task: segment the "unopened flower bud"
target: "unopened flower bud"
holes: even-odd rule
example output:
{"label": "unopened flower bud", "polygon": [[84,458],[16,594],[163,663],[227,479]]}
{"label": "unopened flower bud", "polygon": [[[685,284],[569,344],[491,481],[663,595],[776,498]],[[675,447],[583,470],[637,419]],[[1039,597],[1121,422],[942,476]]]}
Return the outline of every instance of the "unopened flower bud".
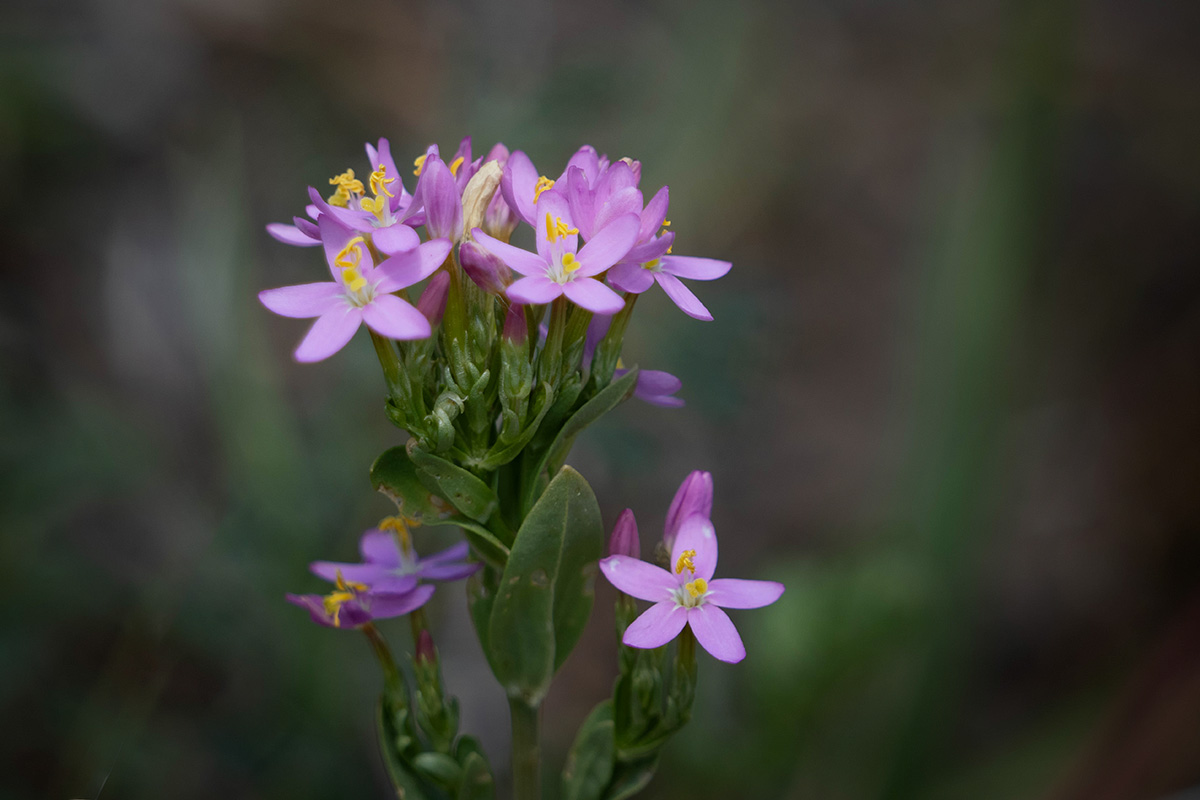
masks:
{"label": "unopened flower bud", "polygon": [[462,197],[464,229],[468,231],[483,224],[488,207],[492,200],[500,183],[502,169],[498,163],[492,161],[482,165],[464,188]]}
{"label": "unopened flower bud", "polygon": [[512,281],[512,271],[502,260],[473,241],[468,240],[463,242],[459,250],[459,261],[464,271],[476,285],[490,294],[503,294],[506,288]]}
{"label": "unopened flower bud", "polygon": [[502,192],[496,192],[486,210],[482,228],[484,232],[504,242],[508,242],[519,221],[517,214],[509,205],[505,199]]}
{"label": "unopened flower bud", "polygon": [[524,345],[528,338],[528,329],[523,305],[512,303],[509,307],[504,323],[502,335],[504,339],[518,345]]}
{"label": "unopened flower bud", "polygon": [[444,271],[439,271],[429,282],[422,293],[417,303],[417,308],[429,321],[432,326],[440,323],[445,307],[450,275]]}
{"label": "unopened flower bud", "polygon": [[615,525],[609,541],[609,555],[621,555],[640,559],[640,544],[637,526],[634,514],[631,509],[625,509],[620,515]]}
{"label": "unopened flower bud", "polygon": [[711,473],[704,471],[693,471],[685,479],[675,494],[667,514],[663,540],[669,549],[673,544],[676,536],[681,525],[687,518],[697,514],[707,518],[711,516],[713,497],[713,486]]}
{"label": "unopened flower bud", "polygon": [[415,660],[419,663],[434,663],[437,659],[437,653],[431,635],[427,629],[422,629],[419,635],[415,655]]}
{"label": "unopened flower bud", "polygon": [[484,158],[484,163],[491,161],[496,161],[502,169],[507,161],[510,154],[509,149],[502,143],[496,143]]}

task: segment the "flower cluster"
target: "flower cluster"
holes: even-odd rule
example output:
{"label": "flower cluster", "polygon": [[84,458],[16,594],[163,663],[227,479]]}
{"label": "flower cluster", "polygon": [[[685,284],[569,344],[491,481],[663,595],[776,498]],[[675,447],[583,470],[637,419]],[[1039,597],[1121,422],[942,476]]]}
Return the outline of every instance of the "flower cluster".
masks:
{"label": "flower cluster", "polygon": [[631,510],[623,511],[610,540],[610,556],[599,562],[604,576],[622,593],[654,604],[627,627],[622,640],[628,647],[657,648],[677,637],[687,625],[698,641],[712,656],[733,664],[745,658],[745,650],[739,634],[723,608],[750,609],[771,605],[783,594],[784,585],[769,581],[721,578],[714,579],[718,550],[715,529],[711,521],[712,481],[710,473],[697,471],[690,474],[679,488],[669,510],[663,540],[671,555],[666,568],[640,560],[636,521]]}

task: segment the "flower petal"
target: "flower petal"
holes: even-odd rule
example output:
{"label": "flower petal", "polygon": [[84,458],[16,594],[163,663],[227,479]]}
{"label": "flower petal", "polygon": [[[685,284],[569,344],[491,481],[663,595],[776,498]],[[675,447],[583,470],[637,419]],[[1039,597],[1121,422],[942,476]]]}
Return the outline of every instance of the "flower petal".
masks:
{"label": "flower petal", "polygon": [[290,245],[305,247],[321,245],[320,240],[311,238],[295,226],[282,223],[271,223],[266,226],[267,233],[280,242]]}
{"label": "flower petal", "polygon": [[392,593],[370,594],[366,596],[368,614],[373,619],[384,619],[404,615],[425,604],[433,594],[435,586],[429,585],[423,585],[409,592],[393,594]]}
{"label": "flower petal", "polygon": [[310,563],[310,570],[314,575],[330,582],[336,582],[339,571],[344,580],[363,584],[369,587],[389,576],[390,572],[387,567],[375,564],[349,563],[321,561]]}
{"label": "flower petal", "polygon": [[[672,549],[671,564],[672,571],[676,568],[682,554],[689,550],[696,551],[693,560],[695,568],[694,577],[710,580],[714,573],[718,558],[717,538],[713,524],[707,517],[695,513],[681,521]],[[693,579],[691,573],[685,570],[682,574],[675,575],[681,583]]]}
{"label": "flower petal", "polygon": [[341,295],[341,290],[337,283],[321,282],[270,289],[261,291],[258,296],[263,305],[269,310],[281,316],[292,318],[310,318],[320,316],[334,309]]}
{"label": "flower petal", "polygon": [[471,576],[482,568],[482,563],[454,563],[422,565],[417,572],[422,578],[428,580],[450,581],[459,580]]}
{"label": "flower petal", "polygon": [[581,168],[572,166],[568,171],[565,179],[566,187],[564,191],[575,226],[579,228],[580,234],[584,240],[589,240],[593,233],[592,227],[595,217],[593,195]]}
{"label": "flower petal", "polygon": [[[639,217],[642,210],[642,195],[639,190],[631,186],[616,193],[604,203],[598,211],[594,223],[595,232],[602,230],[613,221],[627,214],[632,214]],[[621,165],[628,173],[628,167],[621,161]],[[640,230],[640,219],[637,229]],[[638,238],[635,232],[634,241]]]}
{"label": "flower petal", "polygon": [[469,555],[469,547],[465,541],[421,559],[421,563],[460,561],[465,560]]}
{"label": "flower petal", "polygon": [[595,186],[600,171],[598,153],[592,145],[583,145],[569,160],[563,174],[567,175],[571,168],[576,166],[581,169],[588,182],[589,186]]}
{"label": "flower petal", "polygon": [[577,305],[598,314],[614,314],[624,308],[625,302],[623,298],[599,281],[593,278],[581,278],[569,282],[563,285],[563,293],[573,302]]}
{"label": "flower petal", "polygon": [[431,334],[431,327],[428,319],[410,304],[395,295],[387,294],[375,295],[373,300],[362,309],[363,321],[375,332],[390,339],[407,340],[428,338]]}
{"label": "flower petal", "polygon": [[608,273],[608,280],[617,288],[623,291],[639,294],[645,291],[654,284],[653,273],[637,263],[623,262],[612,267]]}
{"label": "flower petal", "polygon": [[504,169],[501,180],[501,192],[508,205],[527,223],[533,225],[535,217],[534,195],[539,175],[534,165],[527,155],[521,151],[514,151],[510,155]]}
{"label": "flower petal", "polygon": [[663,272],[657,272],[654,277],[669,298],[685,313],[694,318],[706,321],[712,321],[712,315],[707,309],[683,283],[673,275]]}
{"label": "flower petal", "polygon": [[696,513],[706,518],[711,518],[713,500],[713,480],[710,472],[697,470],[685,477],[673,498],[668,510],[664,527],[664,541],[671,547],[683,521]]}
{"label": "flower petal", "polygon": [[552,240],[548,234],[547,220],[561,220],[570,229],[576,229],[566,198],[558,192],[552,190],[543,193],[537,203],[536,244],[538,254],[547,261],[551,261],[555,256],[567,252],[578,253],[578,233],[557,236]]}
{"label": "flower petal", "polygon": [[[335,265],[335,260],[339,253],[344,249],[351,239],[361,235],[359,231],[354,230],[338,222],[332,215],[322,214],[317,222],[329,267],[336,280],[341,274],[341,268]],[[359,268],[364,272],[370,269],[374,263],[368,247],[364,243],[359,246],[361,257]]]}
{"label": "flower petal", "polygon": [[671,600],[657,603],[649,608],[630,624],[626,630],[622,640],[624,644],[631,647],[647,649],[657,648],[669,642],[679,634],[688,620],[688,611]]}
{"label": "flower petal", "polygon": [[378,250],[387,255],[392,255],[402,252],[411,250],[420,244],[420,236],[410,227],[402,223],[396,223],[389,226],[375,229],[372,234],[372,240]]}
{"label": "flower petal", "polygon": [[394,594],[410,592],[418,586],[418,577],[411,574],[400,574],[390,573],[370,584],[371,592]]}
{"label": "flower petal", "polygon": [[473,239],[486,250],[498,257],[511,269],[523,275],[530,276],[542,276],[546,273],[548,265],[547,261],[537,254],[522,249],[501,241],[490,236],[478,228],[474,228],[471,233]]}
{"label": "flower petal", "polygon": [[578,259],[582,265],[578,274],[584,277],[589,277],[601,273],[622,259],[629,251],[636,240],[639,224],[637,215],[631,213],[618,218],[610,222],[587,243],[578,254]]}
{"label": "flower petal", "polygon": [[543,276],[532,276],[519,279],[507,288],[506,293],[513,300],[523,305],[538,305],[548,303],[563,294],[563,286]]}
{"label": "flower petal", "polygon": [[376,287],[377,292],[389,293],[412,285],[430,276],[444,263],[453,244],[447,239],[435,239],[384,260],[377,269],[377,273],[382,273],[383,279]]}
{"label": "flower petal", "polygon": [[739,579],[714,579],[708,583],[708,592],[704,602],[727,608],[744,609],[760,608],[774,603],[783,594],[785,587],[781,583],[770,581]]}
{"label": "flower petal", "polygon": [[300,363],[310,363],[323,360],[342,349],[354,335],[362,321],[362,312],[356,308],[348,306],[332,309],[319,317],[294,352],[294,358]]}
{"label": "flower petal", "polygon": [[663,186],[645,205],[640,218],[639,240],[649,240],[663,225],[669,204],[669,187]]}
{"label": "flower petal", "polygon": [[682,278],[700,280],[714,280],[722,277],[730,271],[732,264],[730,262],[707,258],[667,255],[662,258],[662,267],[664,271]]}
{"label": "flower petal", "polygon": [[360,540],[359,548],[363,561],[390,568],[396,568],[400,566],[401,562],[399,546],[396,537],[393,533],[378,529],[370,529],[364,533]]}
{"label": "flower petal", "polygon": [[737,663],[744,659],[746,654],[742,640],[731,620],[721,609],[714,605],[705,604],[687,610],[687,621],[701,646],[717,659],[730,663]]}
{"label": "flower petal", "polygon": [[623,260],[624,261],[642,264],[662,257],[672,245],[676,234],[669,231],[658,237],[647,240],[633,246]]}
{"label": "flower petal", "polygon": [[638,599],[656,602],[670,600],[679,585],[679,581],[667,571],[655,565],[630,556],[620,555],[613,555],[600,560],[599,565],[602,572],[612,585],[622,592]]}

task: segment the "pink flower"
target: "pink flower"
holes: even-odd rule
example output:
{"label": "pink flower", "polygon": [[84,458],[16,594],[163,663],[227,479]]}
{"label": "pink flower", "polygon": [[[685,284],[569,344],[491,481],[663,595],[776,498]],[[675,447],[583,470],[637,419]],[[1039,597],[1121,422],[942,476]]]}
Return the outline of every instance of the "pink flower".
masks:
{"label": "pink flower", "polygon": [[713,579],[717,560],[717,540],[711,520],[695,514],[682,522],[672,550],[671,572],[631,556],[613,555],[598,562],[605,577],[619,590],[633,597],[655,603],[627,628],[623,638],[624,645],[637,648],[653,649],[664,645],[676,637],[687,624],[701,646],[717,659],[736,664],[746,656],[740,635],[723,608],[746,609],[763,607],[776,601],[785,590],[782,584],[768,581],[733,579]]}
{"label": "pink flower", "polygon": [[434,240],[401,252],[375,266],[363,236],[339,223],[330,215],[321,214],[318,224],[328,263],[334,280],[266,290],[259,293],[259,300],[271,311],[285,317],[317,319],[294,353],[296,360],[302,362],[320,361],[339,351],[352,337],[362,322],[381,336],[401,340],[427,338],[432,333],[429,321],[412,305],[391,293],[415,284],[435,272],[449,253],[452,244],[446,239]]}

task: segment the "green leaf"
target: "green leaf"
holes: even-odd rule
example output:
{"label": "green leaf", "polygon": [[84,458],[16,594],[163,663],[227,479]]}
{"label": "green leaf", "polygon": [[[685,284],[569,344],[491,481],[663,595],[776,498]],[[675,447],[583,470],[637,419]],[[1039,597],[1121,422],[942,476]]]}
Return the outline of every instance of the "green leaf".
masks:
{"label": "green leaf", "polygon": [[567,759],[563,774],[563,800],[600,800],[613,775],[615,753],[613,712],[612,701],[606,700],[595,707],[581,726]]}
{"label": "green leaf", "polygon": [[477,740],[469,736],[460,737],[457,747],[457,757],[463,769],[462,779],[457,796],[458,800],[493,800],[495,793],[494,780],[487,760]]}
{"label": "green leaf", "polygon": [[564,461],[579,433],[606,413],[633,395],[636,385],[638,370],[636,366],[620,379],[612,383],[592,397],[568,418],[549,445],[539,449],[539,455],[531,460],[532,467],[528,475],[527,484],[531,489],[537,485],[536,477],[550,465],[555,465]]}
{"label": "green leaf", "polygon": [[594,596],[594,578],[603,546],[603,528],[599,508],[592,490],[580,474],[570,467],[562,468],[530,512],[518,532],[495,596],[486,638],[490,664],[508,694],[535,705],[542,699],[554,674],[578,640],[590,614]]}
{"label": "green leaf", "polygon": [[386,710],[387,704],[382,698],[377,707],[377,732],[379,747],[389,776],[398,796],[410,800],[429,800],[432,796],[421,780],[413,772],[405,761],[397,751],[396,744],[399,735]]}
{"label": "green leaf", "polygon": [[657,770],[659,756],[655,755],[632,762],[618,762],[616,767],[607,792],[603,795],[603,800],[624,800],[641,792],[649,783]]}
{"label": "green leaf", "polygon": [[393,447],[381,454],[371,467],[371,482],[375,488],[395,501],[402,514],[426,526],[453,525],[460,527],[477,553],[488,562],[501,567],[507,559],[508,547],[486,527],[471,519],[455,513],[447,501],[422,483],[416,466],[410,458],[405,447]]}
{"label": "green leaf", "polygon": [[486,523],[498,505],[498,499],[490,487],[482,480],[467,470],[415,446],[415,440],[410,440],[408,454],[412,462],[417,468],[417,476],[427,488],[436,491],[467,517],[480,523]]}

